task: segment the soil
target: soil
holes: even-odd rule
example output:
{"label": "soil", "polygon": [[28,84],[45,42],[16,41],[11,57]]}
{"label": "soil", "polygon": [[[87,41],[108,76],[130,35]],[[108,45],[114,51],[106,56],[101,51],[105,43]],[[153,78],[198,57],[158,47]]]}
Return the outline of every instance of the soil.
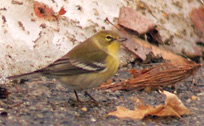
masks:
{"label": "soil", "polygon": [[[78,91],[79,98],[83,102],[76,102],[76,99],[73,90],[70,90],[63,86],[57,81],[43,78],[32,79],[25,82],[17,83],[9,83],[4,86],[10,93],[7,98],[0,100],[0,125],[3,126],[29,126],[37,126],[41,125],[46,126],[57,126],[61,125],[78,126],[127,126],[134,126],[136,125],[141,126],[145,125],[146,126],[163,126],[169,125],[173,126],[188,125],[200,126],[204,125],[204,68],[200,68],[200,70],[194,76],[187,79],[179,83],[174,86],[167,86],[162,89],[175,93],[179,97],[186,107],[191,110],[191,115],[184,115],[181,119],[176,117],[163,117],[149,116],[141,120],[121,120],[115,117],[107,116],[108,112],[116,111],[116,106],[124,106],[130,109],[134,109],[134,101],[130,98],[138,98],[144,101],[145,104],[156,105],[163,103],[165,98],[164,96],[160,94],[155,90],[148,92],[144,90],[121,90],[113,92],[109,90],[103,90],[91,89],[87,90],[91,96],[95,98],[98,103],[98,105],[86,95],[84,95],[84,91]],[[129,75],[121,68],[118,72],[117,76],[113,77],[116,79],[126,77]]]}

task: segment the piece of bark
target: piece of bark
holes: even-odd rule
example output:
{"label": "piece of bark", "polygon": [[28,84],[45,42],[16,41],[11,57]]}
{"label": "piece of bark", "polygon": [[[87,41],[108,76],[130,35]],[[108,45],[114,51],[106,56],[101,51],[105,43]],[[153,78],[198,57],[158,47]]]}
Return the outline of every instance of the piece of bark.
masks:
{"label": "piece of bark", "polygon": [[203,23],[204,17],[204,7],[201,7],[197,9],[195,7],[190,14],[190,17],[192,21],[198,30],[199,28],[200,32],[201,30],[204,35],[204,21]]}
{"label": "piece of bark", "polygon": [[118,23],[120,25],[126,28],[130,29],[139,33],[140,34],[144,34],[155,28],[155,26],[154,22],[142,15],[136,11],[130,8],[126,7],[122,7],[120,10],[119,18]]}

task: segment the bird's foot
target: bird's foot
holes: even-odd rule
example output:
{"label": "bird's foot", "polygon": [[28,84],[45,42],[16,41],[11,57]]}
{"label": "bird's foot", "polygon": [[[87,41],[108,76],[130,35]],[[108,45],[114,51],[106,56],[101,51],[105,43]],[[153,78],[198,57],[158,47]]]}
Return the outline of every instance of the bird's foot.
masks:
{"label": "bird's foot", "polygon": [[98,106],[99,104],[86,90],[85,92],[85,96],[88,96],[95,104],[96,105]]}

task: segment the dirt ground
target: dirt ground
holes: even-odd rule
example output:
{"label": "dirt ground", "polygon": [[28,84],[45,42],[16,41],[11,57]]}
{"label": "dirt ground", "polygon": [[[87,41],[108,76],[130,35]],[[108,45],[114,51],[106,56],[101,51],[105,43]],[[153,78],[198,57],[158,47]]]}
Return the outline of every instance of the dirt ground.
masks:
{"label": "dirt ground", "polygon": [[[177,84],[173,88],[172,86],[164,87],[163,89],[168,91],[173,92],[179,97],[186,107],[190,108],[191,114],[189,115],[182,116],[182,119],[174,117],[163,117],[149,116],[142,120],[121,120],[115,117],[107,116],[108,112],[111,112],[115,110],[117,106],[124,106],[130,109],[134,109],[134,101],[130,100],[132,98],[138,98],[144,101],[145,104],[156,105],[164,102],[165,97],[154,90],[148,93],[143,90],[130,90],[126,91],[122,90],[113,92],[109,90],[101,90],[91,89],[87,91],[97,100],[99,104],[97,105],[86,96],[84,95],[84,91],[79,91],[78,94],[83,103],[79,103],[75,101],[75,96],[72,90],[70,90],[63,86],[59,83],[55,81],[50,80],[46,80],[43,78],[39,79],[33,79],[28,81],[23,84],[10,83],[5,86],[8,90],[11,93],[7,99],[0,99],[0,125],[11,126],[26,126],[31,125],[35,126],[39,125],[48,126],[62,125],[77,126],[120,126],[133,126],[137,125],[140,126],[144,125],[151,126],[161,126],[168,125],[173,126],[189,125],[200,126],[204,125],[204,92],[204,68],[200,68],[200,69],[193,78],[191,77]],[[114,78],[123,78],[128,75],[122,67]]]}

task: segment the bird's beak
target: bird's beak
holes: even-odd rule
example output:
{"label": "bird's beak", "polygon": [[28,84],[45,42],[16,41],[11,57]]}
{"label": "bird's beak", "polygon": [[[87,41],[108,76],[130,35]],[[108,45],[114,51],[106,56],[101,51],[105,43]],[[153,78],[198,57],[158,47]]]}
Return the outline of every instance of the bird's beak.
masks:
{"label": "bird's beak", "polygon": [[117,41],[122,42],[126,41],[128,39],[124,37],[119,37],[117,40]]}

